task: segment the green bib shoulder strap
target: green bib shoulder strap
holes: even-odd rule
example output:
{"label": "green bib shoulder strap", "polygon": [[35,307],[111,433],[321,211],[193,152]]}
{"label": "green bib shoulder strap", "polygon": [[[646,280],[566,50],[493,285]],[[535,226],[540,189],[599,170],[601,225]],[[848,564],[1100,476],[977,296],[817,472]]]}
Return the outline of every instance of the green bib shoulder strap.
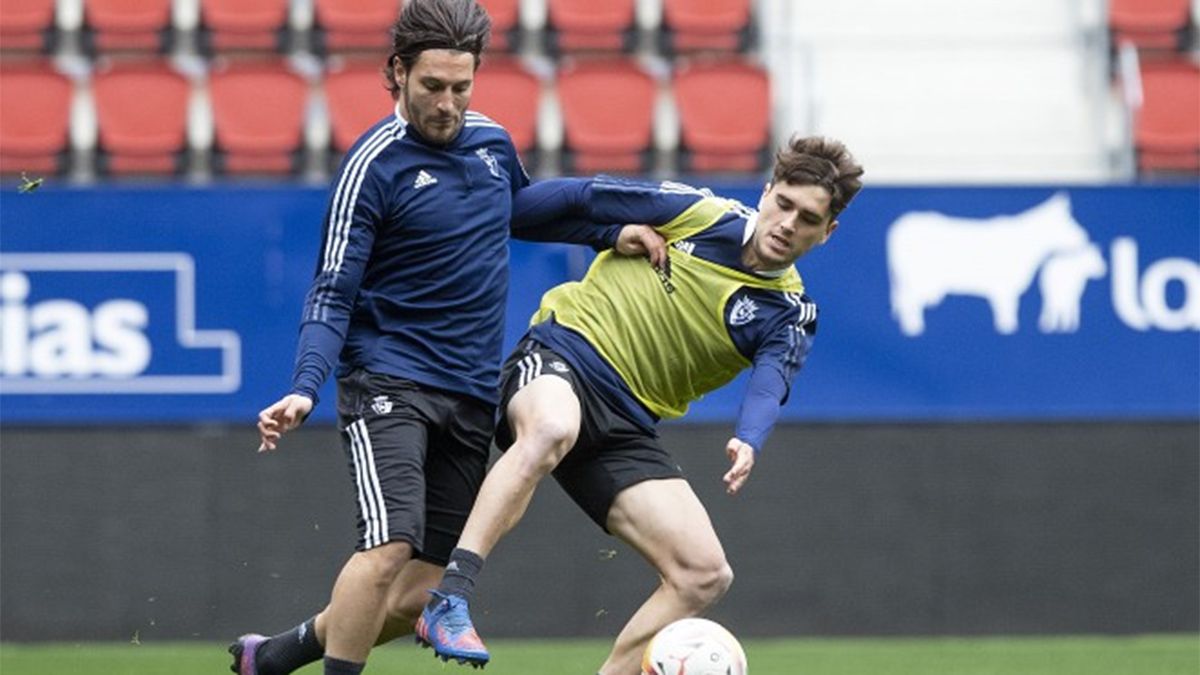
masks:
{"label": "green bib shoulder strap", "polygon": [[669,243],[682,240],[701,232],[714,224],[726,213],[732,209],[731,203],[726,199],[715,197],[704,197],[666,224],[656,229],[666,238]]}

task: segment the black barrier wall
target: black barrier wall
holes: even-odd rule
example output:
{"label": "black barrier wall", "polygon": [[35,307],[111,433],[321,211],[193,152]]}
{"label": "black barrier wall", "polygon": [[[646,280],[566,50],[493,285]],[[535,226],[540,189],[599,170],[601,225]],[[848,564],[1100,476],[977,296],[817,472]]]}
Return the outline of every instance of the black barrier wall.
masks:
{"label": "black barrier wall", "polygon": [[[744,635],[1065,633],[1195,631],[1199,628],[1200,436],[1196,423],[1155,424],[785,425],[778,430],[742,495],[731,499],[721,491],[726,426],[667,426],[662,431],[711,513],[737,577],[732,590],[713,615]],[[59,430],[5,427],[0,444],[0,638],[5,640],[226,639],[249,630],[277,632],[318,611],[354,539],[354,501],[333,428],[304,429],[289,437],[276,454],[258,456],[251,428],[120,428]],[[475,602],[475,618],[486,636],[611,636],[653,587],[656,579],[633,552],[598,531],[552,483],[545,484],[525,520],[488,561]]]}

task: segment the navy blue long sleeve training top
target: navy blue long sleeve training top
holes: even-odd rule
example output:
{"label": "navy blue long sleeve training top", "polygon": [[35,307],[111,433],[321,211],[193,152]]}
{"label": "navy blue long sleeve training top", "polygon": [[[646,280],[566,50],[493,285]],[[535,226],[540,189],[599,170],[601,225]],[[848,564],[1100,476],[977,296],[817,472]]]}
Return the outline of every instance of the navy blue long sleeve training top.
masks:
{"label": "navy blue long sleeve training top", "polygon": [[[330,196],[315,275],[305,301],[291,392],[313,398],[336,364],[338,377],[357,369],[404,378],[442,390],[464,394],[495,404],[508,284],[508,242],[513,194],[530,183],[508,134],[497,122],[469,110],[459,134],[445,147],[430,145],[397,113],[380,121],[360,137],[344,158]],[[549,224],[527,229],[528,238],[572,241],[603,247],[615,240],[615,228]]]}

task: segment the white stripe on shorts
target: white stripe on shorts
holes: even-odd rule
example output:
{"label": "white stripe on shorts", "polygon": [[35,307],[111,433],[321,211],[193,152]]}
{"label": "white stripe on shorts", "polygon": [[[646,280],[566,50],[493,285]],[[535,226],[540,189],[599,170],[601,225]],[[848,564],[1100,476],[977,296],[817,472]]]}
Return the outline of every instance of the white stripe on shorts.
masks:
{"label": "white stripe on shorts", "polygon": [[523,388],[541,374],[542,368],[542,360],[540,354],[534,352],[524,357],[517,363],[520,370],[520,377],[518,389]]}
{"label": "white stripe on shorts", "polygon": [[517,363],[519,371],[518,389],[522,388],[525,382],[527,370],[526,362],[529,356],[524,356]]}
{"label": "white stripe on shorts", "polygon": [[372,448],[365,419],[360,419],[348,426],[352,459],[354,464],[359,503],[364,523],[363,544],[364,551],[388,542],[388,518],[383,494],[376,470]]}

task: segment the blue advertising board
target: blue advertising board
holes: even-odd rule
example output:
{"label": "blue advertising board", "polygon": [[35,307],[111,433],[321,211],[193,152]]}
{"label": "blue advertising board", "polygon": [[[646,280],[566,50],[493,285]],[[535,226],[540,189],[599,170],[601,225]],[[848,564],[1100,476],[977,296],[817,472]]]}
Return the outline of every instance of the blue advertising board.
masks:
{"label": "blue advertising board", "polygon": [[[1200,187],[1164,186],[957,188],[867,188],[845,214],[829,242],[797,265],[821,311],[816,345],[784,411],[785,420],[1157,419],[1200,418]],[[159,187],[41,189],[29,194],[0,192],[0,415],[5,423],[245,422],[287,390],[301,305],[314,268],[325,201],[324,189],[288,186]],[[591,252],[568,246],[514,242],[506,343],[515,344],[544,289],[582,274]],[[690,420],[729,421],[736,415],[743,378],[693,404]],[[712,186],[717,193],[755,204],[760,189],[749,185]],[[315,419],[332,420],[331,390],[327,386]]]}

